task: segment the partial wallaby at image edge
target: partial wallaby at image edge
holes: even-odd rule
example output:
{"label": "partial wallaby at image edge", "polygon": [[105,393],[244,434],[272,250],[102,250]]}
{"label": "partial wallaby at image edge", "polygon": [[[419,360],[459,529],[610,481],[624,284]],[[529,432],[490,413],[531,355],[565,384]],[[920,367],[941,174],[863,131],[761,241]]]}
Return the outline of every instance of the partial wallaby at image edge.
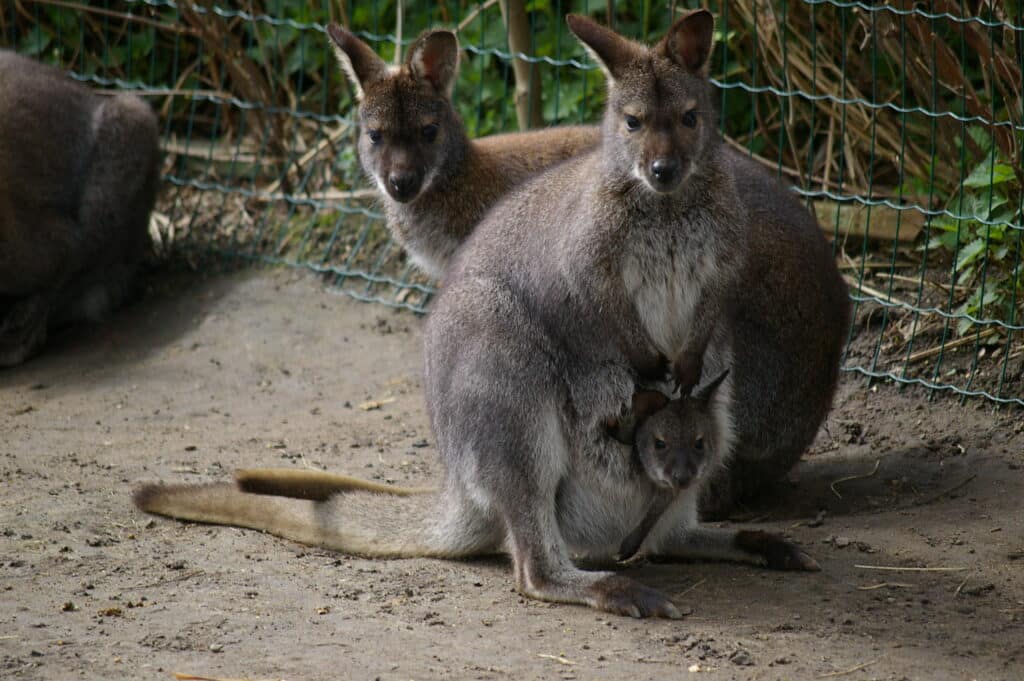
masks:
{"label": "partial wallaby at image edge", "polygon": [[7,50],[0,50],[0,368],[18,365],[40,351],[52,329],[76,322],[101,320],[128,297],[149,242],[148,222],[156,199],[159,177],[158,125],[156,115],[144,101],[133,94],[99,95],[56,69]]}

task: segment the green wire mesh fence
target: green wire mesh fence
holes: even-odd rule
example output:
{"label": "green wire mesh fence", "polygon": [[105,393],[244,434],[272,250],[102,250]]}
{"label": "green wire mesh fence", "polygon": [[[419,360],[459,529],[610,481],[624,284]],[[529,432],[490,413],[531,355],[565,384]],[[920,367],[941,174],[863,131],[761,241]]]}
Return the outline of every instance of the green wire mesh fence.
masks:
{"label": "green wire mesh fence", "polygon": [[[1024,21],[1021,0],[900,0],[883,4],[842,0],[710,0],[719,24],[713,77],[721,92],[721,126],[728,139],[792,182],[833,240],[837,261],[851,287],[856,313],[844,359],[847,372],[1024,406],[1024,276],[1021,269],[1024,130]],[[152,230],[159,249],[194,259],[210,254],[310,268],[355,298],[423,312],[434,289],[391,241],[373,191],[358,167],[353,96],[334,62],[323,28],[327,21],[343,22],[387,59],[395,59],[421,30],[433,26],[457,27],[465,57],[454,97],[472,136],[532,125],[597,121],[603,104],[603,78],[563,26],[566,11],[588,12],[641,41],[661,36],[677,12],[696,2],[439,1],[251,0],[244,2],[9,0],[0,9],[0,44],[55,64],[98,90],[132,90],[150,100],[162,119],[165,185]],[[521,107],[514,105],[517,75],[530,96]],[[517,15],[530,27],[526,36],[507,29]]]}

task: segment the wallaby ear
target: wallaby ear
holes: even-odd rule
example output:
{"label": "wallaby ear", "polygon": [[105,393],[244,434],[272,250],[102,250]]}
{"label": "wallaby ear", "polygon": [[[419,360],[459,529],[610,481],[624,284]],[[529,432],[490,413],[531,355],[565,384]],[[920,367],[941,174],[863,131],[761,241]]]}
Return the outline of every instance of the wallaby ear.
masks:
{"label": "wallaby ear", "polygon": [[432,30],[422,34],[409,49],[406,62],[413,74],[429,82],[438,91],[450,98],[458,71],[460,54],[458,39],[452,31],[444,30]]}
{"label": "wallaby ear", "polygon": [[670,398],[658,391],[652,390],[637,390],[632,397],[632,407],[633,415],[637,423],[640,424],[650,416],[664,408],[669,403]]}
{"label": "wallaby ear", "polygon": [[621,73],[625,67],[639,56],[640,52],[639,46],[606,27],[585,16],[570,14],[565,17],[570,29],[601,67],[609,80],[613,82]]}
{"label": "wallaby ear", "polygon": [[675,22],[656,48],[660,53],[691,73],[705,77],[709,76],[710,57],[713,44],[714,19],[711,13],[704,9],[699,9],[687,13]]}
{"label": "wallaby ear", "polygon": [[383,78],[386,73],[386,64],[369,46],[350,32],[338,25],[332,23],[327,26],[326,31],[333,43],[335,53],[340,64],[356,91],[357,100],[362,101],[365,88]]}
{"label": "wallaby ear", "polygon": [[707,403],[721,384],[731,371],[727,368],[704,385],[696,389],[693,394],[693,398],[701,402]]}

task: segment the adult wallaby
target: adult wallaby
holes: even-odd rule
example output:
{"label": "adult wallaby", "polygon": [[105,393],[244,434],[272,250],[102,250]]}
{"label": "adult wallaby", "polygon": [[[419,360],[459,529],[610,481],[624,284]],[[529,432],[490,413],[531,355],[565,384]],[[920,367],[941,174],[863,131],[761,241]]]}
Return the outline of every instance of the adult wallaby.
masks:
{"label": "adult wallaby", "polygon": [[411,45],[401,68],[389,67],[370,47],[342,27],[332,24],[326,28],[342,67],[356,90],[360,130],[358,148],[361,165],[379,189],[391,230],[417,265],[431,276],[440,279],[454,253],[489,209],[512,188],[535,173],[598,144],[598,135],[588,127],[563,127],[470,140],[450,98],[459,67],[459,44],[453,31],[427,30]]}
{"label": "adult wallaby", "polygon": [[159,177],[158,131],[155,115],[147,104],[134,95],[100,96],[51,67],[8,51],[0,51],[0,367],[18,364],[38,350],[51,327],[67,322],[98,319],[123,301],[148,242],[148,220],[155,198]]}
{"label": "adult wallaby", "polygon": [[[636,465],[631,448],[606,436],[603,423],[630,403],[641,366],[659,364],[660,355],[691,357],[702,349],[715,321],[723,318],[722,293],[733,288],[742,263],[745,215],[724,161],[711,110],[712,91],[705,75],[714,25],[709,13],[700,9],[679,19],[655,48],[642,47],[583,17],[569,16],[569,27],[597,58],[610,78],[601,147],[525,183],[489,213],[457,256],[425,327],[427,405],[446,475],[440,493],[402,497],[352,491],[323,503],[246,494],[231,485],[144,487],[135,496],[140,509],[173,517],[258,528],[289,538],[365,555],[464,557],[505,550],[511,553],[517,589],[535,599],[582,604],[626,615],[677,617],[679,611],[666,596],[621,575],[577,569],[569,556],[610,557],[642,521],[656,492],[654,482]],[[669,557],[734,559],[778,568],[814,569],[816,564],[792,544],[771,534],[699,526],[696,493],[679,495],[644,539],[645,552]],[[718,457],[726,456],[733,441],[728,381],[716,388],[707,406]]]}

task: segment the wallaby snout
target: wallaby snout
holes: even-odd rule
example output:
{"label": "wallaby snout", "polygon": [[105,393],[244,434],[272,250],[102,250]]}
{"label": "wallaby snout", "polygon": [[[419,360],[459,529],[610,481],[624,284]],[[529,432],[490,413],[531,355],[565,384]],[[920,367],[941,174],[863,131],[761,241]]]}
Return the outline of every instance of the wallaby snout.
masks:
{"label": "wallaby snout", "polygon": [[666,470],[666,476],[676,490],[683,490],[698,477],[704,464],[704,457],[701,451],[683,450],[676,453]]}
{"label": "wallaby snout", "polygon": [[645,455],[641,453],[641,461],[645,466],[648,477],[658,486],[677,493],[685,489],[695,482],[702,474],[706,460],[704,449],[698,449],[690,445],[672,444],[668,449],[662,452],[652,452]]}
{"label": "wallaby snout", "polygon": [[678,181],[681,177],[680,168],[680,163],[676,158],[670,157],[662,157],[654,160],[650,165],[649,173],[652,186],[658,191],[663,192],[670,192],[678,188]]}
{"label": "wallaby snout", "polygon": [[399,170],[390,172],[387,179],[386,188],[389,195],[395,200],[401,203],[406,203],[414,199],[419,194],[423,184],[423,180],[422,173],[412,170]]}

